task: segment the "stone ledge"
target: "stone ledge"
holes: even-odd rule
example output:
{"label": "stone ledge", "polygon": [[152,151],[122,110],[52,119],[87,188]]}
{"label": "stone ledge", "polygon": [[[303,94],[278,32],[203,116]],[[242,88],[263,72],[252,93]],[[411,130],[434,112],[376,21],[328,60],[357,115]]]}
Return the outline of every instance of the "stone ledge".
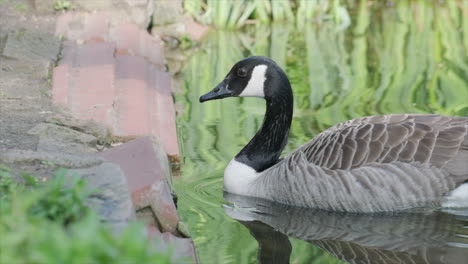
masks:
{"label": "stone ledge", "polygon": [[57,166],[67,168],[84,168],[98,165],[105,161],[103,158],[94,156],[86,155],[81,155],[69,154],[58,152],[36,151],[31,150],[9,149],[4,149],[0,148],[0,161],[7,163],[29,163],[34,162],[49,161],[53,163]]}
{"label": "stone ledge", "polygon": [[60,40],[54,36],[43,32],[37,32],[25,29],[21,29],[16,31],[8,33],[2,55],[8,57],[24,61],[39,62],[44,62],[55,61],[60,49]]}
{"label": "stone ledge", "polygon": [[98,212],[100,216],[106,223],[110,225],[114,232],[119,233],[127,226],[129,222],[135,219],[135,214],[133,206],[131,202],[130,196],[125,176],[123,172],[119,166],[108,162],[101,163],[102,164],[88,168],[74,169],[68,171],[68,175],[72,176],[76,173],[86,180],[88,190],[98,190],[100,193],[91,195],[87,200],[87,204]]}

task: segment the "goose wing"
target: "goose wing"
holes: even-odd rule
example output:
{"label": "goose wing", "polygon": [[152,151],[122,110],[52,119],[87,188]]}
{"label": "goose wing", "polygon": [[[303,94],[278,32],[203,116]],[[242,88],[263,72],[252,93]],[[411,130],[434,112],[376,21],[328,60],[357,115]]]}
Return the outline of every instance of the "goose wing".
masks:
{"label": "goose wing", "polygon": [[351,120],[337,125],[328,129],[294,152],[303,155],[310,162],[320,167],[335,170],[349,170],[361,167],[373,163],[387,163],[398,162],[409,163],[414,162],[425,163],[438,168],[445,168],[453,175],[460,176],[462,182],[467,175],[468,167],[468,117],[454,117],[438,115],[398,114],[391,115],[371,116]]}

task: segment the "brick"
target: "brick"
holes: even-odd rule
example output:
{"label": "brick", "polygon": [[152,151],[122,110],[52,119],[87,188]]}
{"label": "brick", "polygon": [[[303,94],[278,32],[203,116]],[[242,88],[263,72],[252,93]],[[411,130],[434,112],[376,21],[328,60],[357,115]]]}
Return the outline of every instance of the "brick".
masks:
{"label": "brick", "polygon": [[56,32],[77,39],[82,39],[84,44],[78,44],[75,40],[64,41],[62,57],[54,72],[54,102],[69,106],[73,115],[79,119],[93,120],[110,127],[115,135],[122,136],[130,136],[153,135],[161,139],[165,149],[170,156],[179,156],[175,119],[175,112],[171,89],[171,78],[169,74],[161,71],[164,66],[163,49],[159,38],[151,36],[145,31],[132,24],[125,24],[118,26],[111,30],[111,35],[109,39],[109,13],[100,12],[89,15],[80,13],[76,14],[66,13],[58,18]]}
{"label": "brick", "polygon": [[140,31],[138,27],[136,25],[132,24],[122,24],[124,25],[117,26],[113,31],[111,34],[111,38],[115,43],[117,48],[120,49],[125,49],[129,50],[134,53],[138,50],[139,42],[139,35]]}
{"label": "brick", "polygon": [[65,64],[57,66],[53,70],[53,88],[52,86],[53,99],[54,103],[60,105],[67,106],[69,102],[68,99],[70,71],[70,66],[66,64]]}
{"label": "brick", "polygon": [[146,69],[148,64],[143,58],[136,56],[116,56],[116,78],[115,83],[117,91],[117,96],[115,102],[115,110],[117,114],[116,123],[114,126],[114,130],[117,135],[126,136],[150,135],[150,129],[148,107],[148,87],[146,73]]}
{"label": "brick", "polygon": [[85,27],[83,37],[83,39],[87,41],[91,40],[98,41],[107,41],[109,33],[108,27],[109,21],[109,15],[105,12],[97,12],[91,14],[86,17],[85,22]]}
{"label": "brick", "polygon": [[140,35],[139,49],[138,54],[144,57],[149,61],[154,64],[160,69],[164,69],[164,52],[161,40],[157,37],[152,37],[148,32],[140,30]]}
{"label": "brick", "polygon": [[67,40],[63,42],[63,45],[61,53],[61,58],[58,64],[60,65],[67,64],[71,66],[74,64],[76,53],[78,49],[78,47],[75,40]]}
{"label": "brick", "polygon": [[112,43],[88,43],[90,44],[79,45],[78,48],[75,62],[74,67],[84,67],[94,65],[107,65],[116,63],[114,57],[115,45]]}
{"label": "brick", "polygon": [[120,165],[128,177],[128,184],[131,192],[137,191],[149,185],[165,180],[167,176],[162,173],[162,169],[158,155],[154,149],[152,139],[149,137],[140,137],[140,138],[133,140],[113,148],[107,150],[101,153],[101,156]]}
{"label": "brick", "polygon": [[114,126],[114,134],[121,136],[128,136],[149,135],[150,133],[149,124],[147,84],[145,81],[132,79],[119,79],[115,81],[115,86],[117,90],[117,97],[115,101],[116,123]]}
{"label": "brick", "polygon": [[170,91],[171,83],[171,79],[170,74],[153,69],[152,74],[150,74],[150,86],[149,97],[152,101],[149,109],[152,134],[158,136],[163,144],[165,151],[171,156],[179,156],[178,142],[176,128],[176,118],[174,105],[172,95]]}
{"label": "brick", "polygon": [[[176,232],[179,219],[175,205],[172,199],[170,186],[167,181],[170,177],[167,165],[167,160],[164,155],[161,155],[161,151],[157,151],[157,147],[149,137],[142,137],[105,151],[99,154],[104,158],[119,165],[125,173],[134,205],[137,210],[148,207],[152,209],[163,231],[172,232]],[[162,167],[164,163],[166,168]]]}
{"label": "brick", "polygon": [[131,79],[142,80],[146,82],[147,78],[147,67],[149,66],[145,59],[139,56],[116,56],[116,79]]}
{"label": "brick", "polygon": [[125,54],[123,51],[126,50],[126,54],[137,55],[146,58],[150,62],[156,65],[161,69],[164,67],[164,56],[162,44],[160,39],[156,37],[153,37],[145,31],[140,29],[134,24],[126,24],[118,26],[114,29],[111,35],[116,44],[116,46],[120,53]]}
{"label": "brick", "polygon": [[74,116],[81,119],[88,120],[93,120],[108,126],[112,126],[113,106],[115,94],[114,83],[114,64],[108,65],[101,65],[78,68],[71,80],[74,84],[71,89],[71,98],[69,106]]}

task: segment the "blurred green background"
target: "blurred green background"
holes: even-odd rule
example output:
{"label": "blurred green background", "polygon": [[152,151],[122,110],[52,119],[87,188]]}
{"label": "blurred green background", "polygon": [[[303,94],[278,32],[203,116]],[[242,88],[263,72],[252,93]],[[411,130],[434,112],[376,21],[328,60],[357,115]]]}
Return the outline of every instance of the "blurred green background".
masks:
{"label": "blurred green background", "polygon": [[[451,115],[468,116],[468,1],[259,1],[185,1],[185,8],[203,22],[215,24],[218,28],[207,37],[199,51],[193,55],[183,70],[183,87],[175,100],[184,106],[178,117],[178,130],[183,159],[180,178],[175,181],[182,219],[190,225],[201,263],[255,263],[257,244],[244,226],[223,214],[222,179],[225,166],[250,139],[261,125],[265,108],[263,101],[253,98],[233,98],[200,104],[198,98],[219,83],[237,60],[252,55],[268,56],[284,68],[292,83],[295,102],[294,116],[290,138],[285,154],[303,144],[317,134],[336,123],[361,116],[391,113],[434,113]],[[335,258],[305,242],[292,239],[293,249],[290,263],[339,263]]]}

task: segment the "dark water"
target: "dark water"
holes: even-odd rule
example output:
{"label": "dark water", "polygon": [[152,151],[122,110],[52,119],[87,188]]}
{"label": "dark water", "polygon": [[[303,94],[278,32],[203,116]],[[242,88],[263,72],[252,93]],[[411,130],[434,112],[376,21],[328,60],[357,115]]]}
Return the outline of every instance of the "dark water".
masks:
{"label": "dark water", "polygon": [[222,179],[225,166],[250,139],[262,123],[265,106],[262,100],[254,98],[232,98],[200,104],[197,99],[215,86],[238,60],[250,55],[264,55],[272,58],[283,67],[290,78],[295,96],[294,117],[286,154],[325,129],[339,122],[366,115],[393,113],[433,113],[468,116],[468,1],[455,1],[427,1],[398,1],[392,4],[378,5],[373,1],[357,1],[347,7],[351,20],[322,19],[320,23],[297,25],[293,22],[273,25],[255,25],[238,32],[214,31],[183,69],[184,83],[175,99],[181,106],[178,118],[178,130],[183,159],[180,178],[175,180],[181,217],[189,226],[196,245],[201,263],[256,263],[259,259],[266,263],[339,263],[346,261],[353,263],[465,263],[468,258],[468,211],[460,211],[461,216],[440,212],[425,212],[391,215],[344,215],[272,205],[264,201],[244,199],[234,196],[223,197]]}

